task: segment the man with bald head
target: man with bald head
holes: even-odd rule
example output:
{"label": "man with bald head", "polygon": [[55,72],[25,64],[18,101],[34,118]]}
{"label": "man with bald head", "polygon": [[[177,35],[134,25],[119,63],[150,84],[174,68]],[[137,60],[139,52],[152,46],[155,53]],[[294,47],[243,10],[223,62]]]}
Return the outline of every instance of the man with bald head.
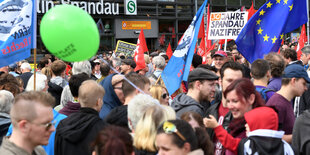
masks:
{"label": "man with bald head", "polygon": [[54,104],[55,102],[54,98],[50,94],[43,92],[38,92],[33,91],[29,92],[22,93],[15,97],[15,100],[11,108],[10,115],[14,129],[11,136],[3,138],[3,142],[0,148],[1,154],[10,155],[16,155],[14,154],[23,155],[33,154],[40,155],[44,155],[46,154],[43,149],[40,145],[47,145],[51,134],[55,130],[54,123],[52,123],[53,117],[53,110],[50,105]]}
{"label": "man with bald head", "polygon": [[91,155],[92,151],[92,148],[90,148],[90,143],[94,141],[99,131],[103,129],[105,125],[103,121],[99,116],[99,112],[102,106],[103,102],[103,97],[105,93],[104,88],[95,81],[93,80],[88,80],[83,82],[79,88],[78,97],[79,101],[81,105],[81,109],[77,112],[70,115],[65,119],[62,120],[57,127],[55,139],[55,155],[63,155],[76,154]]}

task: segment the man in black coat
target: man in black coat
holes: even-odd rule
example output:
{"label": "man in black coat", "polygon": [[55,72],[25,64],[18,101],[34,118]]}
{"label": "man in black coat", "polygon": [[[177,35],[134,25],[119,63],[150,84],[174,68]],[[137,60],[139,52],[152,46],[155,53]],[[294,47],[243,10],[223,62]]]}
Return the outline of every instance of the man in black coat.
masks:
{"label": "man in black coat", "polygon": [[81,103],[81,108],[79,112],[71,114],[65,119],[61,121],[57,127],[57,131],[55,137],[55,155],[67,155],[72,154],[91,155],[92,151],[91,144],[96,138],[97,134],[104,128],[105,124],[99,116],[99,112],[101,108],[103,103],[102,99],[105,93],[104,88],[92,80],[88,80],[83,82],[79,89],[79,96],[78,94],[80,105]]}

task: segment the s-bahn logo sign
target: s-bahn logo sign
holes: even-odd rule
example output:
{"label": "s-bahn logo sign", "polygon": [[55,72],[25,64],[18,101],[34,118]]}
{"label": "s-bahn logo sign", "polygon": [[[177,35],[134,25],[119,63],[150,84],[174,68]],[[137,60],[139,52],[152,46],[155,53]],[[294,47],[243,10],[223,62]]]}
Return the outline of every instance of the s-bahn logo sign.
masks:
{"label": "s-bahn logo sign", "polygon": [[127,15],[137,15],[137,4],[136,0],[127,0],[123,1],[125,2],[124,7],[126,16]]}

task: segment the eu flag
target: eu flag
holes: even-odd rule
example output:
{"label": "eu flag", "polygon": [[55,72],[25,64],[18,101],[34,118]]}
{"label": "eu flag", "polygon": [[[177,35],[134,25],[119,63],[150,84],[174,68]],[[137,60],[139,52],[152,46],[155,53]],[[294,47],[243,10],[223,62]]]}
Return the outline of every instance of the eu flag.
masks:
{"label": "eu flag", "polygon": [[169,94],[173,94],[180,86],[182,81],[187,81],[188,76],[190,69],[191,64],[193,57],[196,44],[197,40],[201,22],[203,15],[207,2],[207,0],[205,0],[197,12],[188,28],[185,32],[178,45],[167,65],[163,71],[161,75],[163,81],[169,93]]}
{"label": "eu flag", "polygon": [[292,31],[298,28],[302,25],[308,21],[307,15],[306,0],[270,0],[263,5],[252,17],[241,31],[236,40],[236,44],[239,51],[251,64],[254,61],[259,58],[263,58],[264,55],[270,52],[277,52],[284,37],[284,33],[285,34]]}

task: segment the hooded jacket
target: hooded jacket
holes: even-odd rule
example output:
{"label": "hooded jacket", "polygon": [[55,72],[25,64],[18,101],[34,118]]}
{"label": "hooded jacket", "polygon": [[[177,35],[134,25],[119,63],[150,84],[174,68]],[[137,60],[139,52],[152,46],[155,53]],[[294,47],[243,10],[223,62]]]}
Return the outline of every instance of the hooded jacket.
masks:
{"label": "hooded jacket", "polygon": [[296,119],[295,124],[293,129],[292,146],[294,148],[295,154],[304,155],[309,154],[310,152],[310,134],[309,136],[310,130],[310,111],[308,110],[306,110],[306,111]]}
{"label": "hooded jacket", "polygon": [[0,146],[2,142],[2,139],[6,134],[11,123],[10,115],[6,113],[0,112]]}
{"label": "hooded jacket", "polygon": [[92,151],[90,147],[91,144],[95,139],[98,133],[104,128],[105,124],[102,119],[99,118],[97,111],[91,108],[81,108],[79,112],[71,114],[65,119],[61,121],[57,127],[56,131],[55,140],[55,155],[71,155],[75,154],[84,155],[91,155]]}
{"label": "hooded jacket", "polygon": [[196,101],[191,97],[183,93],[181,93],[174,98],[172,102],[171,107],[175,110],[177,118],[180,118],[183,113],[185,112],[192,111],[197,113],[201,115],[202,116],[204,116],[205,110],[203,106]]}
{"label": "hooded jacket", "polygon": [[284,136],[284,131],[277,131],[278,127],[278,116],[276,112],[272,108],[266,107],[258,107],[244,114],[244,117],[249,127],[250,131],[247,138],[242,139],[238,138],[234,138],[230,135],[227,132],[222,126],[219,126],[214,129],[217,137],[221,142],[225,148],[230,150],[237,154],[243,155],[246,154],[255,154],[262,155],[267,154],[278,155],[289,154],[294,154],[290,146],[282,139],[283,134]]}
{"label": "hooded jacket", "polygon": [[111,82],[112,81],[112,77],[116,74],[112,74],[108,76],[102,81],[100,83],[103,87],[105,90],[105,94],[103,98],[103,103],[104,103],[99,114],[100,118],[103,119],[109,114],[112,109],[118,106],[121,106],[122,104],[115,92]]}
{"label": "hooded jacket", "polygon": [[56,102],[56,103],[54,107],[60,104],[61,95],[63,90],[64,89],[60,86],[54,83],[50,82],[48,82],[48,92],[55,98]]}

